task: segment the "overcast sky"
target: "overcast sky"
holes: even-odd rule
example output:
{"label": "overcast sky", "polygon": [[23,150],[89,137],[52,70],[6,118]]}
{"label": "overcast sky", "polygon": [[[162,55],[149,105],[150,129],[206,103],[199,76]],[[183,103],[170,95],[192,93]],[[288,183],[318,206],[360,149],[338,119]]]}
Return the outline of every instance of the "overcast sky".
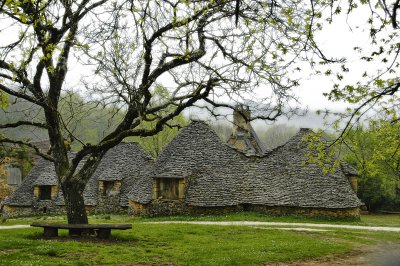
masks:
{"label": "overcast sky", "polygon": [[[345,80],[351,83],[355,83],[360,77],[364,69],[365,62],[360,62],[359,55],[354,52],[353,48],[356,46],[363,46],[367,49],[370,45],[369,32],[369,26],[366,22],[369,15],[369,10],[365,6],[352,13],[348,19],[345,14],[335,17],[332,24],[325,24],[322,31],[317,33],[316,38],[318,44],[327,57],[332,57],[339,58],[343,57],[347,58],[348,63],[347,65],[350,69],[350,75],[345,76]],[[335,81],[333,76],[328,77],[323,75],[318,76],[310,75],[305,69],[301,74],[302,81],[300,86],[295,92],[299,98],[303,108],[308,108],[312,113],[319,109],[329,108],[335,110],[343,110],[348,106],[343,102],[334,103],[328,100],[323,94],[331,89]],[[69,66],[70,73],[68,73],[66,87],[76,87],[79,83],[79,79],[75,79],[70,77],[78,77],[85,70],[72,59]],[[310,126],[308,122],[304,121],[304,118],[299,118],[296,123],[296,118],[292,123],[297,125],[306,124],[303,126]],[[0,44],[7,40],[7,37],[4,38],[6,32],[3,31]],[[322,119],[319,121],[314,121],[318,128],[322,125]],[[317,116],[311,115],[309,120],[318,120]]]}
{"label": "overcast sky", "polygon": [[[330,57],[339,58],[343,57],[347,58],[347,66],[350,70],[349,74],[344,76],[344,80],[353,84],[359,80],[365,68],[365,62],[360,62],[360,55],[353,50],[354,46],[363,47],[365,51],[369,50],[371,40],[369,37],[369,26],[366,22],[369,15],[369,10],[365,7],[352,13],[348,18],[345,14],[335,17],[332,24],[325,23],[322,31],[318,32],[316,36],[317,43],[320,45],[326,56]],[[335,109],[343,109],[345,105],[343,102],[337,103],[333,103],[323,96],[323,92],[328,92],[336,81],[334,76],[327,76],[323,75],[317,76],[313,76],[305,77],[298,91],[301,101],[311,109],[322,109],[327,107]]]}

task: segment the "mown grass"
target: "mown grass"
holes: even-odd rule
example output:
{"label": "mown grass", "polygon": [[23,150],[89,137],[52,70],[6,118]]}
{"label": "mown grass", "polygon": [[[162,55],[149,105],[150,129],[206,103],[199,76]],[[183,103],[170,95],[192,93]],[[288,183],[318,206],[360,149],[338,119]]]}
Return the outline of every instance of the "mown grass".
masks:
{"label": "mown grass", "polygon": [[[349,252],[360,245],[375,245],[379,243],[395,243],[400,244],[400,233],[341,229],[330,229],[326,232],[300,232],[276,230],[270,227],[228,226],[181,224],[149,224],[145,222],[180,220],[227,221],[268,221],[321,223],[322,222],[370,225],[384,225],[397,226],[400,216],[384,215],[363,217],[360,222],[317,219],[312,219],[301,217],[274,217],[253,213],[242,213],[216,216],[182,216],[151,218],[140,218],[122,215],[90,215],[90,223],[133,223],[133,230],[112,232],[112,240],[103,242],[93,238],[74,239],[67,236],[67,231],[60,230],[61,237],[56,239],[41,239],[42,229],[39,228],[0,230],[0,265],[160,265],[164,264],[185,265],[257,265],[274,262],[313,258],[333,254],[341,254]],[[28,224],[34,221],[66,222],[63,216],[47,216],[15,219],[10,219],[0,225]]]}
{"label": "mown grass", "polygon": [[285,261],[323,256],[334,253],[342,253],[350,251],[352,246],[347,242],[324,239],[292,232],[273,230],[264,230],[259,228],[235,226],[214,226],[163,224],[135,224],[132,230],[121,232],[113,232],[113,239],[109,241],[98,241],[94,239],[72,239],[66,236],[66,232],[62,232],[62,237],[58,239],[45,240],[40,237],[42,230],[38,229],[24,229],[4,230],[0,231],[0,265],[47,265],[68,264],[72,265],[143,264],[150,264],[154,265],[171,263],[179,265],[243,265],[262,264],[266,262]]}

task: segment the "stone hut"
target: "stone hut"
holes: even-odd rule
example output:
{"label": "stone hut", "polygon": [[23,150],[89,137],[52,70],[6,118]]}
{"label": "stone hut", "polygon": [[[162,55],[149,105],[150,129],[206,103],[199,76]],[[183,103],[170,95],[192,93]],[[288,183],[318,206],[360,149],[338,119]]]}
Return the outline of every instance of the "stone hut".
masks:
{"label": "stone hut", "polygon": [[[84,199],[87,210],[95,212],[113,212],[126,211],[128,204],[127,194],[137,182],[147,176],[145,172],[152,163],[153,159],[139,147],[137,143],[121,143],[108,151],[103,158],[96,171],[88,182],[84,191]],[[63,213],[65,204],[61,189],[59,189],[56,175],[53,163],[43,159],[39,159],[19,188],[9,197],[4,202],[3,212],[8,216],[12,216],[29,215],[43,213]]]}
{"label": "stone hut", "polygon": [[128,196],[133,213],[146,213],[151,215],[196,212],[206,213],[211,209],[217,209],[230,211],[235,210],[240,201],[241,180],[240,175],[232,175],[231,167],[238,167],[237,171],[242,172],[241,168],[245,167],[247,158],[224,142],[203,122],[194,121],[180,132],[163,151],[157,159],[151,172],[151,182],[144,185],[141,190],[133,189]]}
{"label": "stone hut", "polygon": [[128,205],[128,200],[127,195],[130,190],[135,188],[142,180],[146,178],[150,179],[147,173],[153,162],[153,158],[149,155],[136,143],[120,143],[106,154],[99,165],[93,177],[98,182],[94,187],[98,187],[96,210],[106,212],[125,211]]}
{"label": "stone hut", "polygon": [[358,198],[342,168],[337,168],[333,174],[324,174],[320,167],[315,164],[306,164],[307,143],[302,140],[304,136],[313,133],[312,130],[303,128],[285,144],[274,149],[261,158],[254,161],[246,177],[248,179],[245,186],[247,191],[243,202],[248,209],[253,211],[268,212],[281,214],[294,213],[316,216],[359,217],[359,208],[362,204]]}
{"label": "stone hut", "polygon": [[302,129],[284,145],[278,147],[264,155],[246,155],[223,141],[204,122],[194,121],[180,132],[176,137],[164,150],[156,160],[151,173],[152,181],[142,185],[141,190],[133,189],[128,195],[132,213],[137,214],[157,215],[199,213],[219,213],[242,210],[247,210],[278,214],[297,213],[307,215],[347,217],[358,217],[361,203],[357,197],[342,169],[338,169],[334,174],[324,175],[318,166],[310,164],[304,166],[306,149],[306,143],[302,143],[302,137],[312,132],[307,129]]}
{"label": "stone hut", "polygon": [[8,216],[12,216],[29,215],[37,213],[54,213],[61,212],[57,201],[58,195],[57,178],[54,169],[54,165],[50,162],[43,159],[39,159],[31,171],[25,178],[20,186],[9,197],[4,200],[3,212]]}

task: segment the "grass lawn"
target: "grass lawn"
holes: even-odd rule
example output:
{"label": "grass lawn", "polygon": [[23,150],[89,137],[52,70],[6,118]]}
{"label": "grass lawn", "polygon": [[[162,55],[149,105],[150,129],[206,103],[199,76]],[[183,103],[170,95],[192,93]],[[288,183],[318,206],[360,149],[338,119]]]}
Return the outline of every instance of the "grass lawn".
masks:
{"label": "grass lawn", "polygon": [[[92,238],[72,239],[67,236],[67,231],[61,230],[61,237],[57,239],[46,240],[41,238],[42,228],[0,230],[0,265],[160,265],[259,265],[276,262],[310,259],[333,254],[344,254],[353,250],[384,243],[388,245],[400,244],[400,233],[386,232],[372,232],[360,230],[334,229],[324,232],[304,232],[275,230],[268,227],[198,225],[180,224],[145,224],[150,221],[181,220],[211,220],[215,221],[228,220],[307,222],[327,222],[369,225],[376,225],[399,226],[400,216],[385,215],[364,217],[359,222],[339,221],[330,221],[319,219],[308,219],[300,217],[274,217],[251,213],[243,213],[218,216],[181,216],[162,218],[135,218],[130,216],[116,215],[99,215],[90,217],[90,223],[133,223],[133,229],[125,231],[113,231],[111,241],[100,241]],[[0,225],[23,224],[28,224],[34,221],[64,221],[62,216],[41,218],[37,217],[30,218],[10,219]]]}

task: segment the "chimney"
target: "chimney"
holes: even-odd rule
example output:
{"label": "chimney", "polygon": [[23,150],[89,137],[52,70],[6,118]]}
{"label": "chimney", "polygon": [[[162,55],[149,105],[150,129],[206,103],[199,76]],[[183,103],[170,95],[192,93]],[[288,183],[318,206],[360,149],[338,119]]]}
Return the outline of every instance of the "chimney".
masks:
{"label": "chimney", "polygon": [[228,144],[240,151],[248,155],[260,155],[264,154],[264,150],[262,144],[258,138],[250,123],[251,113],[249,107],[245,107],[242,105],[237,105],[233,113],[233,130],[231,135],[228,140]]}
{"label": "chimney", "polygon": [[251,112],[249,108],[242,105],[237,105],[233,113],[233,135],[238,135],[239,132],[241,132],[249,134],[250,132],[250,124]]}

